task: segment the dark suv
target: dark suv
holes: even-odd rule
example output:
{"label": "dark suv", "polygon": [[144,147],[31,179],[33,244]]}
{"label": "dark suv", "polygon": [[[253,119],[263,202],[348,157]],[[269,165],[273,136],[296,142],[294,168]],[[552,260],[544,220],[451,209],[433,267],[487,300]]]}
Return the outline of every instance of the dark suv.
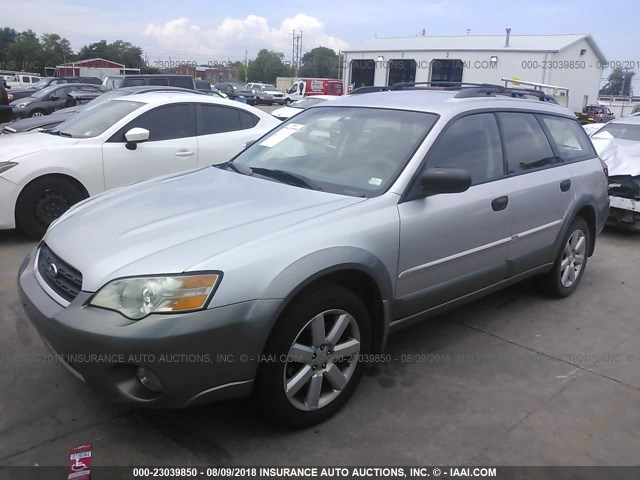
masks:
{"label": "dark suv", "polygon": [[161,74],[150,74],[146,75],[129,75],[107,76],[102,83],[106,90],[111,90],[124,87],[143,86],[170,86],[190,89],[194,91],[194,83],[192,77],[185,75]]}

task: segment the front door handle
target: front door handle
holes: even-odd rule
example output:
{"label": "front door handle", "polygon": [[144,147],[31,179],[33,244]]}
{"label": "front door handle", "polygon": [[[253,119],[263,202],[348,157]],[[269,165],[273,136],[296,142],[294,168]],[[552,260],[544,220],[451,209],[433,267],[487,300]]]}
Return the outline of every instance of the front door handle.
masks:
{"label": "front door handle", "polygon": [[560,183],[560,188],[562,192],[566,192],[570,189],[571,185],[571,181],[572,180],[568,179],[563,181]]}
{"label": "front door handle", "polygon": [[495,211],[499,211],[503,210],[507,207],[509,198],[507,197],[509,196],[504,196],[494,199],[491,203],[492,209]]}
{"label": "front door handle", "polygon": [[175,155],[179,157],[186,157],[194,155],[194,153],[195,152],[191,151],[182,150],[177,152],[176,153]]}

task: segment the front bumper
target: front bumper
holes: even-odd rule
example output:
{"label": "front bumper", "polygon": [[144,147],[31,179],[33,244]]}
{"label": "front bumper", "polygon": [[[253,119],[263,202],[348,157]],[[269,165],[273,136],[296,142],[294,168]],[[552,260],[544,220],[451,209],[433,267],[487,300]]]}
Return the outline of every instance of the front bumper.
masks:
{"label": "front bumper", "polygon": [[14,106],[12,114],[12,119],[14,120],[27,118],[31,117],[32,109],[28,108],[15,108]]}
{"label": "front bumper", "polygon": [[630,230],[636,231],[640,231],[640,201],[633,199],[615,196],[611,195],[610,198],[610,207],[607,221],[610,224],[624,227]]}
{"label": "front bumper", "polygon": [[[163,408],[176,408],[249,395],[258,366],[258,359],[268,337],[280,300],[254,300],[207,310],[175,315],[152,315],[135,323],[115,312],[87,306],[92,293],[82,292],[66,307],[59,304],[48,295],[34,265],[35,249],[20,267],[18,285],[22,303],[31,321],[56,358],[102,396],[121,402],[144,406]],[[151,370],[161,380],[163,387],[159,393],[147,389],[138,381],[136,373],[138,366]]]}
{"label": "front bumper", "polygon": [[20,191],[20,187],[0,176],[0,230],[11,229],[15,228],[15,208],[18,195]]}

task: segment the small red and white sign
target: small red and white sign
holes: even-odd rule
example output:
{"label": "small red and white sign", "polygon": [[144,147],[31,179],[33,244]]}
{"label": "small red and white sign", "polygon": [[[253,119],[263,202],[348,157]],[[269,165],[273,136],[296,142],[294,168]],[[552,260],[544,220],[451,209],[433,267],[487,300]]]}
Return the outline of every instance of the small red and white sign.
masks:
{"label": "small red and white sign", "polygon": [[92,446],[90,445],[83,445],[73,448],[70,453],[69,465],[68,480],[91,480],[91,472],[90,470],[92,458]]}

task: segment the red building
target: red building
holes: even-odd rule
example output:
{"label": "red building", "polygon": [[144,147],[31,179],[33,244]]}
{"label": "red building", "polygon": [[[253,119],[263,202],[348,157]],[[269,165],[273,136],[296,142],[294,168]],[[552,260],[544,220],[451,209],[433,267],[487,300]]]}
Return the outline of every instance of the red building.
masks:
{"label": "red building", "polygon": [[131,74],[140,73],[139,69],[126,68],[123,64],[100,58],[88,59],[56,66],[56,75],[62,77],[82,76],[103,78],[109,75],[116,75],[128,73]]}

